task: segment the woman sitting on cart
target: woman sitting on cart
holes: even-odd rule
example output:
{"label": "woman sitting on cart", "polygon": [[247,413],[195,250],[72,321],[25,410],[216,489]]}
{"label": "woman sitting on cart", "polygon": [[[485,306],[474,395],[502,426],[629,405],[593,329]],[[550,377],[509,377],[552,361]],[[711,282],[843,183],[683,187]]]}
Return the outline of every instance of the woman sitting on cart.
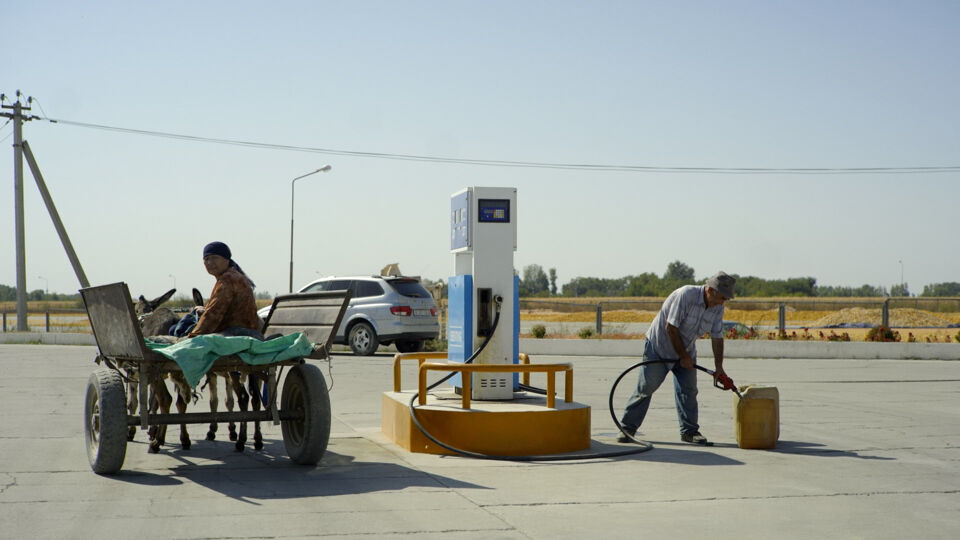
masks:
{"label": "woman sitting on cart", "polygon": [[211,242],[203,248],[203,263],[207,272],[215,277],[216,281],[209,300],[206,305],[198,309],[200,316],[197,323],[186,337],[192,337],[203,334],[244,335],[263,339],[260,329],[260,320],[256,312],[256,305],[253,290],[254,284],[233,259],[229,247],[221,242]]}

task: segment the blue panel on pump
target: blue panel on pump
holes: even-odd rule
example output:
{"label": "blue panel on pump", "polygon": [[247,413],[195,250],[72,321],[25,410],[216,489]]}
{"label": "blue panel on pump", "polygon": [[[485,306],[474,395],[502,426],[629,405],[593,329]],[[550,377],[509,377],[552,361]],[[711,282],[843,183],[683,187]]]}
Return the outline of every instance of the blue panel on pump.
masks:
{"label": "blue panel on pump", "polygon": [[469,192],[465,192],[451,197],[451,240],[450,249],[455,250],[468,247],[470,245],[469,230]]}
{"label": "blue panel on pump", "polygon": [[[448,280],[448,361],[462,363],[466,361],[473,352],[473,290],[472,275],[451,276]],[[461,387],[460,374],[456,374],[449,382],[454,386]]]}

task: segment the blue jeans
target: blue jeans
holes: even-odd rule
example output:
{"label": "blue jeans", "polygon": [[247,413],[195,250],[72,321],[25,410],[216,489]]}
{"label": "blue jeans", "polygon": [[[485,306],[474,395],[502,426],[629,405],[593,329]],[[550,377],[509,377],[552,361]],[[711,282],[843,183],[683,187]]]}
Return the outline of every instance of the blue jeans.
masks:
{"label": "blue jeans", "polygon": [[[625,430],[633,432],[639,428],[645,417],[653,394],[663,382],[668,372],[672,371],[674,375],[675,399],[681,434],[690,434],[698,432],[699,428],[698,422],[697,381],[695,368],[683,368],[677,360],[667,363],[655,363],[641,366],[636,390],[628,400],[621,422]],[[643,361],[660,360],[649,341],[644,344]]]}

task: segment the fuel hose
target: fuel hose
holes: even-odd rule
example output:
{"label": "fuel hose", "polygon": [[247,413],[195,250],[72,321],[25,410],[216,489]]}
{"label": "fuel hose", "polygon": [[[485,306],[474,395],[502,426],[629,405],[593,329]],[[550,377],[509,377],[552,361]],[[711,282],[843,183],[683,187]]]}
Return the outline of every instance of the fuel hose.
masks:
{"label": "fuel hose", "polygon": [[[651,443],[631,438],[638,446],[613,451],[584,453],[513,456],[507,455],[493,455],[470,451],[454,447],[437,439],[424,428],[417,416],[417,409],[415,405],[419,396],[419,392],[415,392],[409,403],[409,408],[412,421],[419,431],[433,443],[449,451],[462,456],[478,459],[521,462],[537,462],[583,460],[616,457],[641,453],[654,449]],[[498,295],[495,299],[496,310],[494,319],[491,326],[491,330],[479,347],[464,363],[469,364],[473,362],[485,348],[496,331],[499,323],[502,298]],[[609,401],[610,412],[618,429],[623,430],[614,413],[613,404],[613,396],[617,385],[624,376],[634,369],[645,364],[659,361],[646,361],[631,366],[619,376],[611,389]],[[451,373],[427,387],[426,391],[433,389],[453,377],[455,373]],[[545,394],[546,390],[521,385],[521,389]]]}

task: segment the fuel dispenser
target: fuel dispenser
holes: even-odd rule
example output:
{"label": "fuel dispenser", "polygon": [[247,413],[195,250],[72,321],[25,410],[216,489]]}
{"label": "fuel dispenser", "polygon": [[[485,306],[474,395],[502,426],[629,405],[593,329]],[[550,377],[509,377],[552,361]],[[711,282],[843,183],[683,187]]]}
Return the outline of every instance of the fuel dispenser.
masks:
{"label": "fuel dispenser", "polygon": [[[454,254],[456,275],[448,279],[448,361],[464,363],[486,338],[490,340],[473,363],[481,364],[509,364],[518,362],[519,344],[519,279],[514,273],[513,256],[517,243],[517,190],[513,188],[485,187],[468,187],[451,195],[451,230],[450,251]],[[511,400],[518,385],[518,375],[506,373],[475,373],[471,382],[471,398],[477,400]],[[493,322],[498,308],[500,316],[497,331],[493,333]],[[459,374],[450,381],[461,392],[461,382]]]}
{"label": "fuel dispenser", "polygon": [[[450,195],[450,251],[454,257],[455,275],[448,279],[448,351],[398,354],[394,359],[394,388],[381,396],[381,431],[398,445],[414,452],[456,454],[495,459],[547,459],[546,455],[590,449],[590,407],[573,401],[573,373],[571,364],[533,363],[519,351],[519,278],[514,275],[513,256],[517,246],[517,189],[500,187],[469,187]],[[403,361],[418,361],[418,382],[415,390],[402,389]],[[546,390],[519,384],[521,372],[547,378]],[[428,386],[427,374],[435,371],[447,374]],[[556,378],[563,378],[563,389],[556,388]]]}

